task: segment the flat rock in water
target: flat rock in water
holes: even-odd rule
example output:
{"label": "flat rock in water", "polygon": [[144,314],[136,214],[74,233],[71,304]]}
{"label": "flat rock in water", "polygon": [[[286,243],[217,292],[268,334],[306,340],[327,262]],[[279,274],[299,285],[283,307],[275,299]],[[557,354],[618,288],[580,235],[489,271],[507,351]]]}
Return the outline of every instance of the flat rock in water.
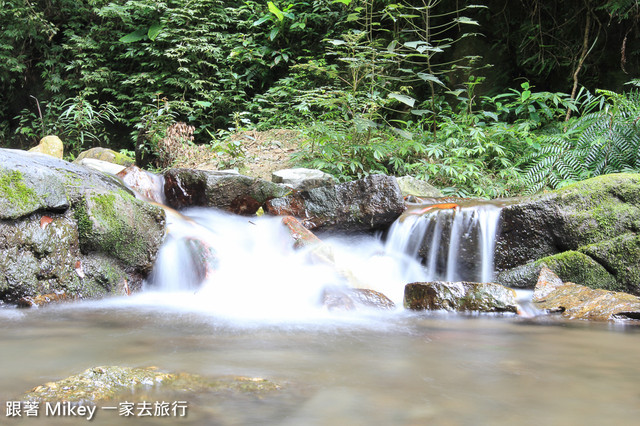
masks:
{"label": "flat rock in water", "polygon": [[564,318],[573,319],[600,320],[631,319],[640,319],[640,297],[626,293],[609,291],[600,289],[593,289],[573,283],[563,283],[560,278],[547,268],[542,268],[533,296],[533,302],[536,308],[546,310],[550,312],[560,312]]}
{"label": "flat rock in water", "polygon": [[88,369],[82,373],[55,382],[51,382],[36,387],[24,395],[21,399],[25,401],[63,401],[75,403],[86,403],[93,404],[103,401],[133,400],[144,399],[146,390],[152,389],[161,392],[178,392],[184,394],[194,394],[207,391],[241,393],[264,393],[280,389],[280,386],[264,379],[244,377],[224,377],[212,379],[185,373],[168,373],[159,371],[154,367],[136,368],[113,366],[101,366]]}
{"label": "flat rock in water", "polygon": [[334,177],[320,170],[304,168],[294,168],[290,169],[285,169],[276,171],[272,173],[272,181],[275,183],[283,184],[296,190],[308,190],[318,187],[331,186],[335,184],[336,182]]}
{"label": "flat rock in water", "polygon": [[405,285],[404,302],[405,308],[415,310],[477,311],[484,312],[518,312],[518,305],[516,301],[516,294],[514,290],[494,283],[448,282],[425,282],[423,283],[413,283]]}
{"label": "flat rock in water", "polygon": [[271,199],[266,203],[265,212],[274,215],[291,215],[301,220],[305,227],[312,230],[357,232],[368,231],[382,228],[391,224],[404,210],[404,202],[395,178],[384,175],[372,175],[363,179],[344,183],[329,187],[316,188],[306,191],[295,192],[285,197]]}

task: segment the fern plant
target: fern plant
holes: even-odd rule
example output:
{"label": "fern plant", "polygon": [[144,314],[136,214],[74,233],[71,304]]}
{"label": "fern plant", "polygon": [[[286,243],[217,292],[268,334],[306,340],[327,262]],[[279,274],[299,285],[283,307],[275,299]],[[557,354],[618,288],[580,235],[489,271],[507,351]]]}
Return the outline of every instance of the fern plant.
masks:
{"label": "fern plant", "polygon": [[637,123],[640,119],[640,93],[636,91],[621,94],[604,90],[598,90],[600,96],[591,98],[582,116],[576,119],[563,131],[539,136],[539,148],[521,160],[525,170],[524,180],[528,187],[527,193],[535,193],[547,187],[557,188],[578,180],[610,173],[640,171],[640,127]]}

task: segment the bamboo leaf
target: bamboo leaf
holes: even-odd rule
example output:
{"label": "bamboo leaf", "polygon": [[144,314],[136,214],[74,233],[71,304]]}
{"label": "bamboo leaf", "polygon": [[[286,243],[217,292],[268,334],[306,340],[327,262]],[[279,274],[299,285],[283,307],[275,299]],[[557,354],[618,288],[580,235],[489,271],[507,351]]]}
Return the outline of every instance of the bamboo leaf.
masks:
{"label": "bamboo leaf", "polygon": [[390,93],[388,96],[397,100],[409,106],[409,107],[413,107],[416,101],[417,100],[409,96],[396,93]]}
{"label": "bamboo leaf", "polygon": [[278,20],[282,22],[284,19],[284,15],[283,13],[273,2],[269,1],[268,4],[268,8],[270,12],[276,16]]}

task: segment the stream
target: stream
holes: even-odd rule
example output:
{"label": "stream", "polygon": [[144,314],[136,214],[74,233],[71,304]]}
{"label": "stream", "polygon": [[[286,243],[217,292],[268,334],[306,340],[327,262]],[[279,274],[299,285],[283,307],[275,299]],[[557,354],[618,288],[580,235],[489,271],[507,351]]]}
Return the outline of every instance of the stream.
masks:
{"label": "stream", "polygon": [[[189,396],[187,417],[138,417],[126,419],[132,424],[261,425],[567,425],[636,424],[640,414],[640,366],[636,360],[640,349],[640,328],[622,323],[570,322],[542,315],[526,318],[510,314],[462,314],[369,309],[329,310],[318,303],[324,287],[345,285],[346,275],[369,285],[401,306],[403,284],[428,277],[419,261],[374,237],[329,239],[333,261],[329,264],[317,261],[308,250],[293,250],[290,237],[278,218],[243,218],[197,208],[171,220],[169,236],[145,291],[136,295],[26,310],[11,308],[0,309],[0,344],[2,348],[0,399],[9,402],[38,385],[77,374],[92,366],[111,365],[135,367],[156,366],[163,371],[192,373],[208,377],[237,376],[265,378],[281,386],[278,391],[261,395],[202,392]],[[41,413],[39,418],[2,418],[2,424],[82,424],[83,418],[46,417]],[[113,424],[121,419],[119,413],[98,407],[92,424]],[[147,401],[177,401],[185,396],[150,388],[145,395]],[[205,252],[212,269],[195,264]],[[436,229],[438,221],[432,219],[430,227]]]}

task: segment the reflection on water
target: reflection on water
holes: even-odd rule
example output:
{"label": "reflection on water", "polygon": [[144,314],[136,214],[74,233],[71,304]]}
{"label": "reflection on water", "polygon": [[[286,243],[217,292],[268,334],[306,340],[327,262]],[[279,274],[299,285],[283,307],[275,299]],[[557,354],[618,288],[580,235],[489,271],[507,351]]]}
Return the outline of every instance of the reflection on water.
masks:
{"label": "reflection on water", "polygon": [[[255,322],[240,323],[205,313],[169,308],[158,300],[132,298],[125,300],[28,310],[0,309],[0,346],[2,354],[0,400],[9,401],[34,386],[73,375],[97,365],[155,366],[168,371],[182,371],[208,376],[233,375],[262,377],[284,385],[281,391],[263,398],[206,394],[189,397],[189,416],[178,423],[189,424],[347,425],[351,424],[394,425],[442,425],[635,424],[640,416],[640,366],[636,360],[640,349],[639,327],[594,323],[552,321],[547,319],[525,320],[510,316],[415,315],[402,312],[356,316],[341,314],[305,321],[262,324]],[[98,411],[92,424],[112,424],[120,419],[115,412]],[[80,424],[86,420],[39,418],[27,424]],[[129,419],[131,424],[154,424],[161,419]],[[179,399],[180,395],[148,395],[152,399]],[[25,420],[12,421],[3,417],[0,423],[25,424]]]}

